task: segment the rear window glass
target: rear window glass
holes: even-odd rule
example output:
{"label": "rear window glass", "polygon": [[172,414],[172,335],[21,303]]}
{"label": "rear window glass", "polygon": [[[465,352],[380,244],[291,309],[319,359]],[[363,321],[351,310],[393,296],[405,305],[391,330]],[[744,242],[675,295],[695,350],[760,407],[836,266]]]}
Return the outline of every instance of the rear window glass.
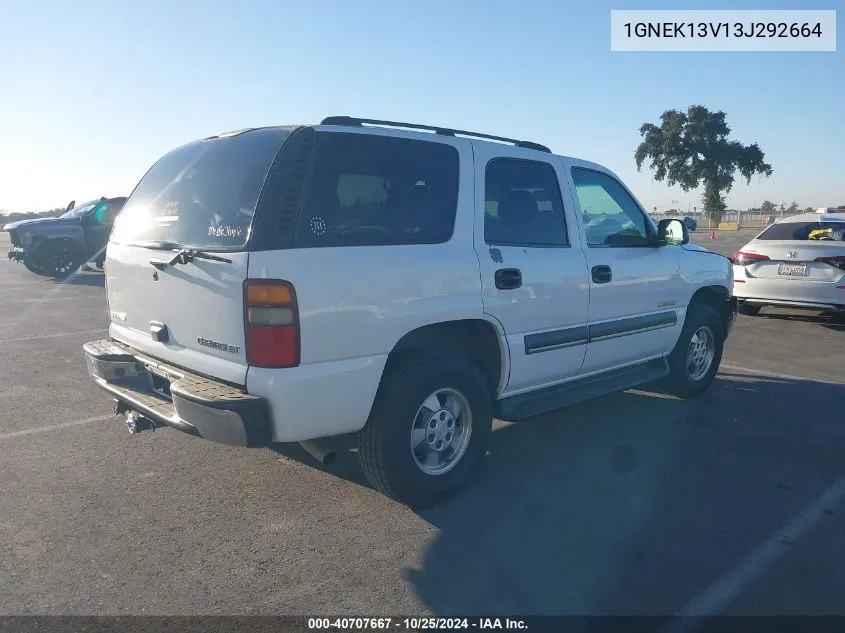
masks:
{"label": "rear window glass", "polygon": [[140,181],[118,217],[111,235],[111,240],[120,243],[163,241],[199,248],[242,248],[246,244],[255,207],[269,169],[288,132],[276,128],[257,130],[233,136],[195,142],[177,149],[161,158]]}
{"label": "rear window glass", "polygon": [[845,241],[845,222],[785,222],[772,225],[755,239],[762,240],[777,240],[800,241],[806,240]]}
{"label": "rear window glass", "polygon": [[440,143],[373,135],[326,133],[320,139],[302,214],[297,229],[295,246],[302,247],[443,243],[451,237],[457,205],[459,167],[457,150],[451,146]]}

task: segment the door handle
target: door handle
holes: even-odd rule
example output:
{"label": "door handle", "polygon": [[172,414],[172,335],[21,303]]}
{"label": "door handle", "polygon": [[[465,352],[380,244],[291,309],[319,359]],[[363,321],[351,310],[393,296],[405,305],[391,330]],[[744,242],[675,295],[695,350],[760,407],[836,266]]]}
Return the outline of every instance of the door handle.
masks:
{"label": "door handle", "polygon": [[610,267],[606,265],[598,265],[591,268],[592,281],[597,284],[606,283],[610,282],[612,279],[612,271]]}
{"label": "door handle", "polygon": [[496,288],[502,290],[519,288],[522,283],[521,271],[519,269],[511,268],[497,270],[494,275],[495,284]]}

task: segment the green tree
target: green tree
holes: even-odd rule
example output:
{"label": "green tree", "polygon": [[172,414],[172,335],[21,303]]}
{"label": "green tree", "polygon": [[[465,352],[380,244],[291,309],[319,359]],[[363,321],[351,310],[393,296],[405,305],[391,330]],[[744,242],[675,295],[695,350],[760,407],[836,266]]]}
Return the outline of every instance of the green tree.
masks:
{"label": "green tree", "polygon": [[761,211],[763,215],[773,215],[776,213],[777,209],[776,205],[772,202],[766,199],[761,205]]}
{"label": "green tree", "polygon": [[814,212],[814,208],[809,206],[804,209],[805,214],[806,213],[810,213]]}
{"label": "green tree", "polygon": [[764,161],[764,154],[757,144],[746,145],[729,139],[730,129],[725,121],[726,115],[723,111],[712,112],[703,106],[694,105],[689,107],[686,113],[676,110],[667,110],[661,116],[659,126],[651,123],[644,123],[640,129],[642,140],[634,153],[638,171],[647,159],[657,181],[666,181],[669,186],[680,185],[685,192],[704,184],[702,199],[704,213],[709,214],[715,224],[719,222],[725,210],[724,196],[731,190],[737,170],[748,184],[753,176],[758,173],[769,177],[773,172],[772,167]]}
{"label": "green tree", "polygon": [[799,205],[794,200],[789,206],[785,212],[789,215],[794,215],[798,213],[799,211]]}

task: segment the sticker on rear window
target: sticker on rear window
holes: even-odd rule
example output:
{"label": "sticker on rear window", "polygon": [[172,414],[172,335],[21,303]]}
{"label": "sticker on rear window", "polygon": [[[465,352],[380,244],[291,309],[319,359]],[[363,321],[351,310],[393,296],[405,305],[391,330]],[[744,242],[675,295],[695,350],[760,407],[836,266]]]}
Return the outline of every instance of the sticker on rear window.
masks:
{"label": "sticker on rear window", "polygon": [[226,225],[214,227],[209,227],[208,234],[209,237],[222,238],[228,238],[241,237],[243,233],[243,228]]}
{"label": "sticker on rear window", "polygon": [[179,212],[179,206],[180,206],[178,201],[171,201],[166,203],[164,207],[159,211],[159,216],[178,216]]}
{"label": "sticker on rear window", "polygon": [[309,226],[313,234],[318,236],[322,236],[326,234],[328,229],[327,224],[322,217],[312,217],[309,223]]}

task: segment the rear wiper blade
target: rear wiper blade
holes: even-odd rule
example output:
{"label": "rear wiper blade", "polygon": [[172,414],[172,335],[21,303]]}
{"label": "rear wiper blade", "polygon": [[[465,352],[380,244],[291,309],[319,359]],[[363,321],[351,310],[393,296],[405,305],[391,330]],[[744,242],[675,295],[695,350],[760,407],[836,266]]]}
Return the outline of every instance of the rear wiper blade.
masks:
{"label": "rear wiper blade", "polygon": [[178,260],[178,263],[187,263],[193,259],[197,258],[228,263],[232,263],[232,260],[227,258],[215,255],[201,250],[185,248],[180,251],[173,260]]}
{"label": "rear wiper blade", "polygon": [[159,260],[151,258],[150,262],[156,269],[163,270],[169,266],[173,266],[177,264],[186,264],[196,258],[218,261],[228,263],[232,263],[231,259],[226,258],[207,253],[197,249],[183,248],[177,252],[173,258],[168,261]]}

